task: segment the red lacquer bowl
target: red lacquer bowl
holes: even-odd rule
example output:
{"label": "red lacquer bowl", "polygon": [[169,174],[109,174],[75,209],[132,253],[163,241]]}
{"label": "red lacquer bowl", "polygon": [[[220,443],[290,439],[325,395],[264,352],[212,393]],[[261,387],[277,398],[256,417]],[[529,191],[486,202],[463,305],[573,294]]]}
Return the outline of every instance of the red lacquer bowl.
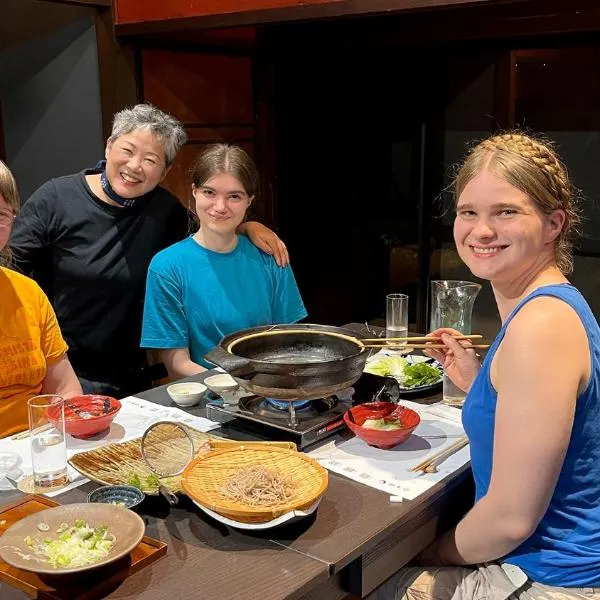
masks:
{"label": "red lacquer bowl", "polygon": [[[373,402],[359,405],[348,410],[344,415],[344,421],[353,433],[368,444],[383,449],[390,449],[407,440],[420,422],[420,415],[411,409],[391,402]],[[378,430],[361,427],[367,419],[379,418],[394,417],[400,420],[403,426],[400,430]],[[350,413],[353,419],[350,418]]]}
{"label": "red lacquer bowl", "polygon": [[[107,396],[89,394],[65,399],[65,431],[76,438],[88,438],[110,427],[112,421],[121,408],[121,403],[117,399]],[[50,413],[49,417],[52,422],[56,421]]]}

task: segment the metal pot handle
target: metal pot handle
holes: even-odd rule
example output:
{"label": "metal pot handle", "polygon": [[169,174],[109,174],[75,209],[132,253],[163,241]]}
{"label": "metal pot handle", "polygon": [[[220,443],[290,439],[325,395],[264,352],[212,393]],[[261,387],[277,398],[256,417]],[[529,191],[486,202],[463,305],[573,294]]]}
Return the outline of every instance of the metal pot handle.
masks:
{"label": "metal pot handle", "polygon": [[251,374],[255,372],[252,362],[248,359],[229,353],[219,346],[217,346],[204,356],[205,360],[215,364],[223,369],[233,376],[242,376]]}

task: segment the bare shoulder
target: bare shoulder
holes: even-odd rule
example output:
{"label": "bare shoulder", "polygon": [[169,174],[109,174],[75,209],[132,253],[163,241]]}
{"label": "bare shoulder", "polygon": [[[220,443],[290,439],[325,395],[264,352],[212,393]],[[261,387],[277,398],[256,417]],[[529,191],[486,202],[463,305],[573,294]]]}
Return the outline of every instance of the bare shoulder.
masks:
{"label": "bare shoulder", "polygon": [[559,336],[563,343],[568,339],[572,339],[576,341],[587,340],[587,334],[580,318],[575,309],[561,299],[550,296],[539,296],[526,303],[515,316],[507,328],[506,337],[507,341],[518,338],[519,343],[532,343],[537,345],[541,342],[551,342],[555,345]]}
{"label": "bare shoulder", "polygon": [[540,296],[530,301],[520,309],[507,328],[505,336],[499,349],[497,367],[499,371],[536,373],[541,372],[549,376],[553,373],[564,374],[566,370],[573,371],[573,375],[585,378],[589,375],[590,360],[589,342],[585,328],[577,312],[567,303],[557,298],[548,296]]}

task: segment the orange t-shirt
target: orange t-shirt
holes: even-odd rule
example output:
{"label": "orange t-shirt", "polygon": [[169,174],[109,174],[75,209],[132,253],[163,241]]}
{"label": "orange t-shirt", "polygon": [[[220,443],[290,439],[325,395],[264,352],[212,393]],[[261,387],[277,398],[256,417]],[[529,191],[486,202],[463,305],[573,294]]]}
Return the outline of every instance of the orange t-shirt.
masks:
{"label": "orange t-shirt", "polygon": [[25,276],[0,266],[0,438],[25,429],[28,425],[27,399],[41,392],[48,366],[56,362],[64,356],[68,348],[61,334],[55,314],[46,296],[35,281]]}

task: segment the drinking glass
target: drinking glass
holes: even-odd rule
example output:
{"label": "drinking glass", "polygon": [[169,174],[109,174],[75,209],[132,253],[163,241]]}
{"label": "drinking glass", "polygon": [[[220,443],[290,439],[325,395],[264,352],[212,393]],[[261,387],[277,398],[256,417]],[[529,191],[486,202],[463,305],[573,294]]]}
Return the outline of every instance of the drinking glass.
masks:
{"label": "drinking glass", "polygon": [[395,293],[386,295],[386,337],[406,337],[408,329],[408,304],[409,296],[402,294]]}
{"label": "drinking glass", "polygon": [[49,488],[63,486],[68,482],[65,430],[64,399],[58,395],[39,395],[28,399],[28,411],[30,434],[30,441],[33,472],[33,480],[35,491],[39,492]]}
{"label": "drinking glass", "polygon": [[[431,284],[431,300],[430,331],[445,327],[455,329],[462,333],[467,335],[471,333],[472,310],[476,298],[481,288],[479,284],[466,281],[454,280],[433,280]],[[462,407],[466,394],[452,382],[450,378],[444,373],[443,382],[443,403]]]}

